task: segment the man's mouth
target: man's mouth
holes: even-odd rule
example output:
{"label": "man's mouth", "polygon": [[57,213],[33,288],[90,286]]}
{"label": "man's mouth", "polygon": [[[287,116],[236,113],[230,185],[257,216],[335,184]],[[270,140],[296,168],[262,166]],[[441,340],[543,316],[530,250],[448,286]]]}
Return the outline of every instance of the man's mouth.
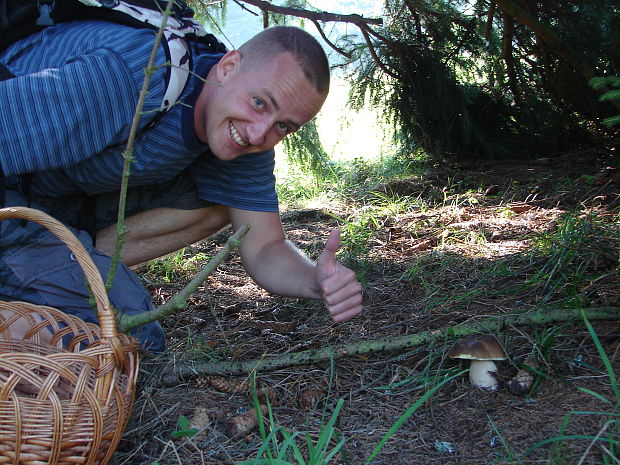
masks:
{"label": "man's mouth", "polygon": [[229,132],[234,142],[235,142],[239,145],[244,147],[250,144],[247,143],[249,142],[244,141],[241,137],[237,130],[233,125],[232,122],[229,122]]}

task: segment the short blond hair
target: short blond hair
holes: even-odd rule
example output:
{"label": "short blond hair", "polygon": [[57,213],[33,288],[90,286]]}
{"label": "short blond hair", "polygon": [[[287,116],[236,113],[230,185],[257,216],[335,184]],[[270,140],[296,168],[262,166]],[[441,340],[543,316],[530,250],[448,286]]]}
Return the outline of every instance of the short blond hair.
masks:
{"label": "short blond hair", "polygon": [[294,56],[305,75],[320,94],[325,95],[329,92],[330,76],[329,64],[324,50],[318,41],[312,35],[300,28],[289,26],[276,26],[265,29],[243,44],[239,49],[247,63],[258,65],[281,53],[289,52]]}

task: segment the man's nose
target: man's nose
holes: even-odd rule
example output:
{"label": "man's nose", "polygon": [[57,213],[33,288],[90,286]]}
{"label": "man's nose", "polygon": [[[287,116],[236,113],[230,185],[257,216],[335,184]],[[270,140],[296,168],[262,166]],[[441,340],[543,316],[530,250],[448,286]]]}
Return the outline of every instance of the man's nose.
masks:
{"label": "man's nose", "polygon": [[259,146],[264,143],[268,133],[274,123],[270,119],[266,118],[262,118],[252,122],[247,128],[249,143],[252,145]]}

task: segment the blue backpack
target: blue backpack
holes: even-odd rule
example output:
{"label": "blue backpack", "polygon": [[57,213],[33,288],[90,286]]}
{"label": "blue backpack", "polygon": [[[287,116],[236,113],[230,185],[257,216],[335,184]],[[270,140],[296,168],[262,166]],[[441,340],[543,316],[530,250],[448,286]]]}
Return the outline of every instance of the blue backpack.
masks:
{"label": "blue backpack", "polygon": [[[164,0],[0,0],[0,52],[16,41],[55,23],[83,19],[97,19],[106,20],[138,28],[159,29],[163,18],[163,12],[168,2]],[[201,25],[193,19],[194,12],[183,0],[175,0],[171,16],[168,17],[163,42],[170,64],[166,78],[167,87],[160,111],[164,112],[177,101],[187,81],[189,74],[189,43],[198,42],[206,47],[210,53],[226,53],[226,47],[211,34],[205,32]],[[0,64],[0,81],[14,77],[6,67]]]}

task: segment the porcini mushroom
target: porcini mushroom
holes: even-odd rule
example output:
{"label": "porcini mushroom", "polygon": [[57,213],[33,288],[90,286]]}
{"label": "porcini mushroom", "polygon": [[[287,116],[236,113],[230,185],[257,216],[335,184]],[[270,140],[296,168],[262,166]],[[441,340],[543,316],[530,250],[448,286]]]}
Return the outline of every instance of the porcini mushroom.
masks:
{"label": "porcini mushroom", "polygon": [[470,380],[473,385],[482,389],[493,390],[497,389],[498,381],[494,375],[498,371],[494,361],[502,360],[506,360],[506,355],[499,341],[494,337],[489,335],[483,336],[477,336],[468,336],[453,346],[448,355],[452,358],[471,360],[469,375]]}

